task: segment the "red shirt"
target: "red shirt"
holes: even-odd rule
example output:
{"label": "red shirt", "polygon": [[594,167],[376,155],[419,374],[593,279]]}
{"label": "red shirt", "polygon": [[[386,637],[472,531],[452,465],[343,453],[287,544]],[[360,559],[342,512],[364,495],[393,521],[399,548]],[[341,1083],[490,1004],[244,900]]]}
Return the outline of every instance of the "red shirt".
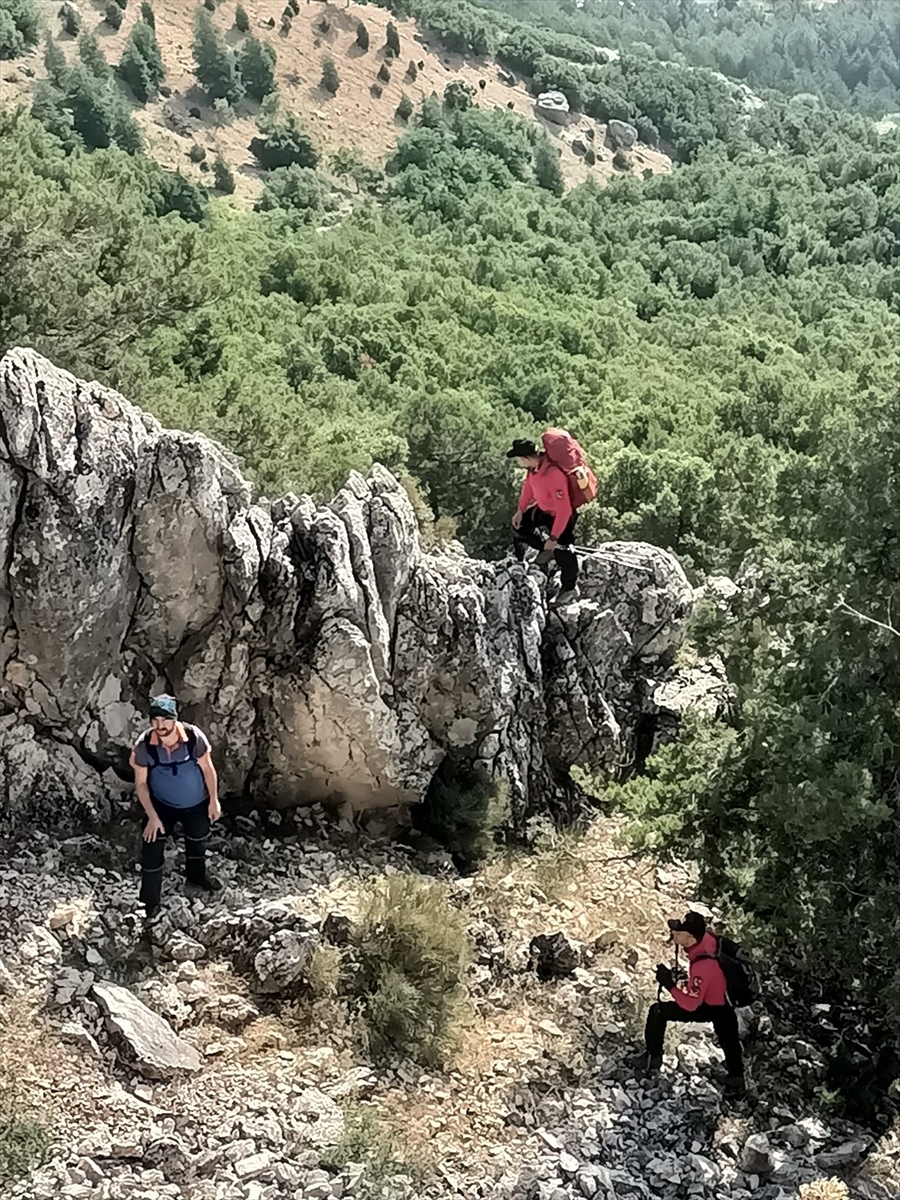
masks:
{"label": "red shirt", "polygon": [[670,993],[677,1006],[687,1011],[694,1011],[702,1004],[717,1006],[724,1006],[727,1002],[727,986],[725,976],[719,963],[712,957],[695,961],[702,954],[716,955],[718,940],[714,934],[707,933],[702,940],[686,951],[689,962],[688,978],[683,985],[670,989]]}
{"label": "red shirt", "polygon": [[537,469],[529,469],[524,479],[517,509],[522,513],[533,504],[540,510],[553,516],[551,538],[558,539],[571,518],[573,511],[570,497],[568,477],[544,455]]}

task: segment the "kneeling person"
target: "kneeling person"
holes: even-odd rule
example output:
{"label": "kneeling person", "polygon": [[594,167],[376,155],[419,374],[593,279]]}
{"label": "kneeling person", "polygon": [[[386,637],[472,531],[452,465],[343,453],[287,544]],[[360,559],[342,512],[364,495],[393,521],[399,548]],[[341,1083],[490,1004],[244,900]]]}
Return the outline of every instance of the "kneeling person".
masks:
{"label": "kneeling person", "polygon": [[153,698],[150,707],[151,728],[135,744],[131,758],[137,797],[144,811],[141,868],[142,872],[140,899],[150,917],[160,905],[165,842],[180,822],[184,834],[186,879],[189,884],[205,890],[216,890],[220,885],[206,875],[206,845],[211,823],[220,818],[217,776],[207,738],[197,727],[178,721],[176,699],[166,695]]}
{"label": "kneeling person", "polygon": [[696,912],[688,912],[681,921],[669,921],[673,943],[685,949],[688,960],[688,977],[683,985],[677,987],[671,967],[659,965],[656,971],[656,980],[672,997],[672,1003],[655,1003],[649,1010],[645,1032],[646,1052],[635,1065],[655,1071],[661,1066],[666,1028],[669,1022],[710,1022],[725,1056],[727,1075],[725,1089],[734,1094],[742,1094],[745,1088],[743,1057],[736,1011],[728,1001],[726,976],[716,957],[718,946],[717,938],[707,930],[705,917]]}

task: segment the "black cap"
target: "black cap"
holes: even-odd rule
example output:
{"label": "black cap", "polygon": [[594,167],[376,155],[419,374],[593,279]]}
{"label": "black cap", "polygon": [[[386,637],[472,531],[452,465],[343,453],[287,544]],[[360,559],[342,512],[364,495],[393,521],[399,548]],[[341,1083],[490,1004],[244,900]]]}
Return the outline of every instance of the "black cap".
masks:
{"label": "black cap", "polygon": [[518,458],[526,458],[538,456],[540,451],[533,440],[527,439],[514,439],[511,449],[506,454],[507,459]]}
{"label": "black cap", "polygon": [[668,920],[668,927],[673,932],[685,932],[691,935],[698,942],[702,940],[707,930],[706,920],[701,913],[689,910],[681,920]]}

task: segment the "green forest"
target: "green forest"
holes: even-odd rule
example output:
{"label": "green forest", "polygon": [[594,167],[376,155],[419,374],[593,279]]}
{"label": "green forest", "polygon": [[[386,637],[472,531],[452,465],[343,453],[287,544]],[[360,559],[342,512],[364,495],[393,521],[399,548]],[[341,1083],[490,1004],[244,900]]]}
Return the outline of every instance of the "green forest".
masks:
{"label": "green forest", "polygon": [[[704,893],[805,990],[872,1013],[891,1036],[877,1071],[900,1077],[900,485],[900,163],[897,130],[875,119],[900,108],[896,20],[890,3],[841,0],[817,10],[798,0],[764,4],[534,0],[525,26],[512,0],[398,0],[390,7],[428,23],[451,48],[494,55],[540,87],[561,86],[574,106],[597,116],[623,115],[673,149],[674,174],[564,189],[555,151],[537,124],[479,103],[461,86],[424,102],[383,171],[364,166],[352,146],[325,161],[299,119],[268,94],[252,150],[270,175],[255,212],[228,200],[227,170],[204,191],[146,158],[112,71],[86,40],[79,63],[36,91],[32,110],[0,109],[0,349],[30,343],[66,369],[111,384],[171,425],[208,432],[234,451],[261,492],[304,491],[326,497],[355,469],[380,461],[401,475],[444,531],[454,527],[471,553],[496,558],[507,553],[515,481],[502,454],[510,439],[558,422],[577,434],[601,477],[601,495],[585,514],[579,540],[642,539],[673,550],[696,582],[722,572],[740,580],[740,600],[728,614],[702,604],[692,637],[698,652],[722,654],[741,698],[733,725],[691,728],[612,795],[633,817],[637,842],[655,852],[700,860]],[[0,40],[7,57],[34,43],[26,0],[0,0]],[[244,87],[239,59],[222,69],[200,19],[197,43],[211,86]],[[762,103],[744,111],[716,71],[752,86]],[[141,61],[155,63],[151,37],[142,34]],[[261,63],[256,52],[243,60],[248,79]],[[131,62],[140,86],[160,83]],[[595,46],[621,48],[615,62]]]}

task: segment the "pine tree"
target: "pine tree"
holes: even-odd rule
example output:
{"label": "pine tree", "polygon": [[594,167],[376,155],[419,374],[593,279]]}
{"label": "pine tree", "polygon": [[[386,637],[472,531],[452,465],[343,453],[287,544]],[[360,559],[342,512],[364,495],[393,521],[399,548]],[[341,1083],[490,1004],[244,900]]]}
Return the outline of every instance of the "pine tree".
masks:
{"label": "pine tree", "polygon": [[370,44],[370,36],[366,25],[359,20],[356,31],[356,44],[364,51],[368,51]]}
{"label": "pine tree", "polygon": [[239,32],[244,33],[249,32],[250,24],[248,14],[242,5],[238,3],[235,14],[235,26]]}
{"label": "pine tree", "polygon": [[62,5],[58,12],[58,16],[62,24],[64,29],[70,36],[75,37],[80,33],[81,27],[81,16],[79,10],[72,4],[67,2]]}
{"label": "pine tree", "polygon": [[114,30],[118,30],[121,26],[123,20],[124,14],[123,10],[115,0],[109,0],[105,9],[104,19]]}
{"label": "pine tree", "polygon": [[564,194],[564,181],[559,160],[559,153],[552,147],[545,137],[535,148],[534,157],[534,168],[536,180],[539,186],[549,191],[555,196],[560,197]]}
{"label": "pine tree", "polygon": [[224,44],[219,37],[206,10],[201,9],[196,12],[194,54],[197,78],[206,91],[210,100],[225,99],[233,106],[244,97],[244,89],[237,67],[235,56]]}
{"label": "pine tree", "polygon": [[95,36],[89,33],[83,33],[79,40],[79,57],[84,66],[97,78],[102,80],[109,79],[113,73],[102,52]]}
{"label": "pine tree", "polygon": [[144,0],[141,5],[141,13],[143,22],[150,28],[155,31],[156,27],[155,18],[155,14],[151,4]]}
{"label": "pine tree", "polygon": [[233,194],[235,187],[235,179],[233,173],[223,158],[219,155],[214,161],[213,168],[214,185],[216,189],[224,194]]}
{"label": "pine tree", "polygon": [[265,96],[275,91],[276,86],[275,75],[276,53],[273,47],[267,42],[263,42],[251,36],[247,38],[237,57],[237,65],[243,85],[248,95],[260,102]]}
{"label": "pine tree", "polygon": [[399,56],[401,49],[399,35],[397,27],[393,22],[389,21],[387,25],[386,34],[386,45],[394,54]]}
{"label": "pine tree", "polygon": [[323,62],[321,85],[324,89],[333,95],[336,93],[340,85],[340,81],[336,66],[332,58],[325,58]]}
{"label": "pine tree", "polygon": [[0,60],[11,59],[23,54],[38,43],[40,17],[34,0],[4,0],[0,7]]}
{"label": "pine tree", "polygon": [[58,43],[48,36],[45,46],[44,62],[50,82],[57,88],[61,90],[65,88],[69,70],[68,63],[64,53]]}
{"label": "pine tree", "polygon": [[119,66],[119,75],[128,85],[138,100],[145,104],[158,89],[165,76],[165,71],[159,46],[154,31],[149,25],[139,22],[133,26]]}

